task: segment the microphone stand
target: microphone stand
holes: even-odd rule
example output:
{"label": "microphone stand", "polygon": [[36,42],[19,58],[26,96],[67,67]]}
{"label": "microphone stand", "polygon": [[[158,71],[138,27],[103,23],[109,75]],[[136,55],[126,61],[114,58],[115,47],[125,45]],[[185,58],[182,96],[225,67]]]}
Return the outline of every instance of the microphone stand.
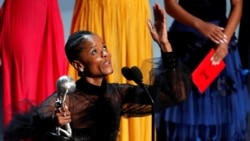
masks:
{"label": "microphone stand", "polygon": [[151,95],[147,88],[143,83],[142,79],[143,77],[141,72],[139,68],[135,66],[131,68],[131,69],[127,67],[123,67],[122,69],[122,73],[127,80],[132,80],[138,85],[142,88],[143,88],[146,93],[150,99],[151,100],[151,104],[152,110],[151,109],[152,118],[151,122],[152,126],[152,130],[151,128],[152,134],[152,141],[156,140],[155,139],[155,117],[154,115],[155,111],[154,104],[154,100]]}
{"label": "microphone stand", "polygon": [[140,86],[143,88],[150,99],[151,100],[151,104],[152,108],[151,113],[152,117],[151,122],[152,126],[151,124],[152,127],[151,129],[152,135],[152,141],[155,141],[155,114],[154,116],[155,111],[154,104],[154,100],[151,95],[146,86],[142,83],[140,83]]}

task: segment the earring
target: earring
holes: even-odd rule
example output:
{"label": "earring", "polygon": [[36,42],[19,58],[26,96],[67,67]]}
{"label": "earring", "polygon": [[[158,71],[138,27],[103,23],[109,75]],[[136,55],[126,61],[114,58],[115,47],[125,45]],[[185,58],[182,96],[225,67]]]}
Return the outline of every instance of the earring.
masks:
{"label": "earring", "polygon": [[84,69],[83,68],[79,68],[78,75],[78,76],[83,77],[84,75]]}
{"label": "earring", "polygon": [[80,72],[84,72],[84,69],[83,68],[79,68],[79,69]]}

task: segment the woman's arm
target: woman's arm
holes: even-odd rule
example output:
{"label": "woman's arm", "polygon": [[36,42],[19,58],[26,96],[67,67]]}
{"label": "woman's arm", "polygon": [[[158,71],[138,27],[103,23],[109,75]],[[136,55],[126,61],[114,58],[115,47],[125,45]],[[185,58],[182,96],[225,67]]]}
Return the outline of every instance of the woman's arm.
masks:
{"label": "woman's arm", "polygon": [[228,21],[225,27],[224,34],[229,38],[227,39],[231,39],[232,36],[236,29],[238,24],[239,24],[241,18],[242,12],[242,0],[231,0],[231,7],[228,19]]}
{"label": "woman's arm", "polygon": [[168,40],[166,17],[166,13],[164,9],[162,9],[157,3],[153,8],[154,16],[155,20],[154,21],[154,26],[152,26],[152,22],[148,22],[149,29],[153,39],[155,41],[158,43],[161,50],[162,68],[161,68],[155,71],[159,72],[156,76],[154,80],[153,90],[156,103],[156,110],[159,110],[175,104],[186,99],[188,94],[189,94],[190,83],[189,74],[182,65],[178,63],[177,59],[175,57],[174,52],[172,52],[172,48],[171,45]]}
{"label": "woman's arm", "polygon": [[168,40],[167,30],[166,26],[167,27],[166,17],[165,10],[160,8],[159,4],[156,3],[153,7],[154,19],[154,26],[151,20],[148,20],[148,27],[151,35],[153,39],[159,46],[161,50],[161,51],[166,52],[172,52],[172,48],[171,45]]}
{"label": "woman's arm", "polygon": [[42,106],[38,106],[30,105],[30,110],[26,112],[22,113],[16,113],[13,117],[11,121],[5,130],[5,136],[6,140],[19,140],[26,139],[43,140],[47,132],[50,131],[56,127],[56,125],[53,118],[55,97],[53,95],[49,97],[48,97],[45,104],[43,102]]}
{"label": "woman's arm", "polygon": [[181,23],[194,28],[196,29],[202,34],[214,42],[218,44],[227,42],[227,37],[223,32],[224,28],[211,23],[209,23],[191,14],[178,4],[177,0],[164,0],[165,4],[165,8],[168,14]]}
{"label": "woman's arm", "polygon": [[[242,0],[231,0],[231,7],[229,15],[228,20],[225,27],[224,33],[228,38],[229,40],[229,42],[232,37],[235,31],[237,26],[239,23],[242,13]],[[218,44],[218,45],[214,54],[212,58],[214,63],[217,64],[227,55],[228,51],[228,42],[224,42],[226,43]]]}

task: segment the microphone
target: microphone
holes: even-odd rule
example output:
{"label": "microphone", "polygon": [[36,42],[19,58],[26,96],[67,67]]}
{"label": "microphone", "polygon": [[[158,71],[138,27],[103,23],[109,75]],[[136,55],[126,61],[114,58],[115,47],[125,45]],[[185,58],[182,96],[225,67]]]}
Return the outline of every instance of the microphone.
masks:
{"label": "microphone", "polygon": [[[65,106],[66,95],[74,92],[76,87],[75,81],[70,77],[66,75],[60,76],[56,83],[57,91],[57,99],[55,103],[55,107],[60,111],[61,111],[61,108]],[[56,127],[57,136],[61,134],[61,132],[65,134],[67,137],[71,137],[72,135],[72,131],[70,126],[68,122],[65,126],[66,130],[63,129],[59,127]]]}
{"label": "microphone", "polygon": [[132,80],[141,87],[145,90],[149,97],[153,105],[154,103],[154,101],[148,90],[144,84],[143,83],[143,77],[142,73],[138,67],[134,66],[131,69],[127,67],[123,67],[122,69],[122,73],[124,77],[128,80]]}
{"label": "microphone", "polygon": [[142,73],[138,67],[134,66],[131,68],[131,71],[134,79],[133,80],[139,85],[143,85],[143,77]]}
{"label": "microphone", "polygon": [[135,81],[136,84],[141,85],[142,83],[142,81],[143,77],[141,72],[138,67],[135,66],[131,68],[131,69],[127,67],[123,67],[122,69],[122,73],[124,77],[128,80],[132,80]]}
{"label": "microphone", "polygon": [[123,67],[121,71],[122,71],[123,76],[128,80],[133,80],[132,72],[130,68],[126,67]]}
{"label": "microphone", "polygon": [[151,95],[147,88],[143,83],[143,77],[142,73],[138,67],[134,66],[131,69],[127,67],[123,67],[122,69],[122,73],[124,77],[128,80],[132,80],[142,88],[143,88],[150,99],[151,100],[152,108],[152,121],[151,119],[152,127],[151,131],[152,133],[152,141],[156,140],[155,139],[155,125],[154,121],[155,123],[154,108],[154,100]]}

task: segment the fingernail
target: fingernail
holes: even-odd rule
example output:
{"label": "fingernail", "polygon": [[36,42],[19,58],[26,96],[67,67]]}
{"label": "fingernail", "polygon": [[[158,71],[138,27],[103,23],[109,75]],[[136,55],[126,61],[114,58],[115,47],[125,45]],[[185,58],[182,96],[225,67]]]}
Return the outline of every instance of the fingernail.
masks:
{"label": "fingernail", "polygon": [[220,61],[216,61],[215,64],[215,65],[219,65],[220,63]]}
{"label": "fingernail", "polygon": [[214,57],[212,57],[211,56],[210,61],[213,61],[214,59]]}
{"label": "fingernail", "polygon": [[224,39],[224,42],[227,43],[228,42],[227,39]]}
{"label": "fingernail", "polygon": [[216,45],[217,44],[221,43],[219,41],[215,41]]}

